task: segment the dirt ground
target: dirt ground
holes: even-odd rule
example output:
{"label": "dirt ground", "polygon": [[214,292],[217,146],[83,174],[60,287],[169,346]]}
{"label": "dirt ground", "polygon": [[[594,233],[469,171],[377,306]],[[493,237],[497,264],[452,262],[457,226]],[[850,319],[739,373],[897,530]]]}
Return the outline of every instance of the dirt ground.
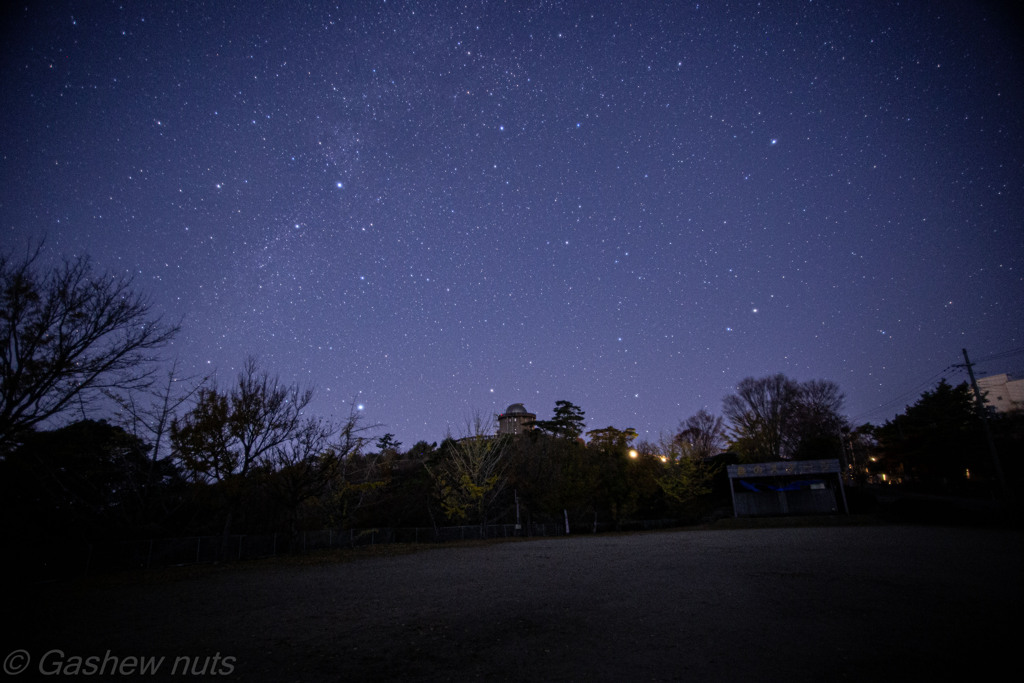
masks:
{"label": "dirt ground", "polygon": [[[412,554],[366,557],[348,561],[265,562],[16,587],[8,603],[16,632],[5,636],[5,667],[27,667],[15,680],[53,680],[58,673],[95,680],[184,680],[205,669],[207,680],[256,681],[336,681],[391,680],[428,681],[767,681],[948,679],[959,674],[987,678],[1015,660],[1021,610],[1022,536],[1013,531],[905,526],[842,527],[689,531],[563,538],[432,549]],[[133,657],[164,657],[155,675],[141,673]],[[94,670],[104,675],[85,676],[91,656]]]}

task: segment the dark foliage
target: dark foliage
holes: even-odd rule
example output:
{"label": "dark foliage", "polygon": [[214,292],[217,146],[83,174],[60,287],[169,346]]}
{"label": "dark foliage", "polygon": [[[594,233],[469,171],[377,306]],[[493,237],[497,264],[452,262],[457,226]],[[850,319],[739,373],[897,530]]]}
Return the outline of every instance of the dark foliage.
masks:
{"label": "dark foliage", "polygon": [[554,414],[551,420],[539,420],[533,422],[533,426],[537,429],[551,434],[558,437],[575,439],[582,435],[585,427],[584,412],[580,407],[568,401],[558,400],[555,405]]}
{"label": "dark foliage", "polygon": [[747,377],[739,383],[735,393],[727,396],[723,401],[723,413],[729,421],[731,448],[747,462],[768,462],[786,459],[806,460],[813,459],[836,458],[841,457],[843,433],[849,428],[841,414],[844,398],[836,384],[826,380],[815,380],[799,383],[781,374],[760,378]]}
{"label": "dark foliage", "polygon": [[924,392],[916,403],[874,431],[879,446],[874,469],[888,473],[889,479],[902,479],[905,484],[930,490],[955,493],[965,493],[988,487],[991,482],[992,469],[988,462],[986,439],[971,391],[966,382],[954,387],[943,380],[933,390]]}
{"label": "dark foliage", "polygon": [[179,509],[185,485],[174,463],[168,458],[156,460],[150,458],[148,445],[120,428],[101,421],[85,420],[54,431],[26,434],[23,444],[0,463],[0,476],[4,489],[3,500],[5,527],[9,532],[70,536],[94,540],[160,535],[175,525],[174,513]]}
{"label": "dark foliage", "polygon": [[101,393],[142,387],[149,383],[154,350],[163,347],[178,330],[151,315],[149,303],[134,291],[132,280],[94,273],[87,257],[69,260],[47,273],[41,273],[37,266],[39,249],[19,261],[0,253],[0,449],[13,447],[19,435],[48,419],[91,400]]}

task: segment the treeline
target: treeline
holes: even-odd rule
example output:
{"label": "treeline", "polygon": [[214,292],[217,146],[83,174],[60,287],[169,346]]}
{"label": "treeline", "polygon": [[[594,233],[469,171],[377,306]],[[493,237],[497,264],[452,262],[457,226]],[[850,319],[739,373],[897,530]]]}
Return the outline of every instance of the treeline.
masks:
{"label": "treeline", "polygon": [[[992,484],[993,470],[984,450],[980,417],[965,388],[942,385],[884,426],[851,428],[843,414],[843,396],[837,384],[824,380],[798,382],[781,375],[743,379],[723,401],[721,417],[702,409],[657,442],[640,441],[632,428],[611,426],[585,431],[585,410],[570,401],[556,401],[552,416],[519,437],[500,436],[487,415],[471,418],[460,433],[406,447],[362,422],[356,410],[337,422],[308,414],[313,391],[282,380],[251,358],[228,386],[207,378],[182,378],[157,355],[178,330],[154,315],[128,279],[94,273],[87,258],[68,260],[45,272],[37,267],[40,251],[35,249],[19,260],[0,255],[0,483],[8,539],[71,538],[98,541],[183,535],[279,533],[295,538],[302,530],[523,522],[567,523],[576,531],[633,519],[699,520],[730,500],[723,473],[725,463],[838,458],[852,481],[913,483],[953,491]],[[995,440],[1004,449],[1022,444],[1019,416],[1001,423]],[[111,406],[107,421],[68,418],[99,405]],[[41,430],[59,419],[67,426]]]}
{"label": "treeline", "polygon": [[[250,361],[231,389],[200,388],[187,411],[169,419],[164,448],[119,424],[84,419],[55,430],[25,433],[0,464],[6,525],[19,536],[69,537],[97,542],[165,536],[276,533],[297,539],[301,531],[335,528],[416,527],[467,524],[568,522],[575,532],[636,519],[667,518],[694,520],[707,512],[713,477],[720,463],[691,454],[692,444],[681,437],[659,445],[635,443],[631,430],[595,429],[588,444],[579,431],[536,430],[518,437],[498,436],[489,420],[475,417],[462,435],[404,448],[390,433],[372,439],[360,424],[356,413],[339,425],[303,415],[294,385],[284,385]],[[582,418],[583,410],[563,401]]]}
{"label": "treeline", "polygon": [[1013,500],[1020,497],[1016,492],[1024,478],[1024,414],[1020,410],[1000,413],[988,408],[980,408],[975,394],[966,381],[954,386],[943,379],[933,389],[924,391],[919,399],[900,414],[877,427],[869,426],[864,430],[872,438],[871,449],[860,463],[859,476],[870,482],[930,493]]}

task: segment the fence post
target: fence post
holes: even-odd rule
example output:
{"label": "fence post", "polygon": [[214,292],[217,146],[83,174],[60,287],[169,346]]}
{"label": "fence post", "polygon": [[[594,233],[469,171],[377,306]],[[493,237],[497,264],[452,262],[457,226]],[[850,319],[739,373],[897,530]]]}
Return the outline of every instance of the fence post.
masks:
{"label": "fence post", "polygon": [[200,555],[201,537],[197,537],[196,563],[198,564],[200,560]]}

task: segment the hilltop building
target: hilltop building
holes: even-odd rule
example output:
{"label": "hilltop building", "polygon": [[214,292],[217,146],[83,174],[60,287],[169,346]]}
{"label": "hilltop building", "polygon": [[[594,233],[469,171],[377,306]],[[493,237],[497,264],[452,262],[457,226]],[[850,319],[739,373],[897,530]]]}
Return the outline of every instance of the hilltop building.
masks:
{"label": "hilltop building", "polygon": [[520,435],[533,430],[533,423],[536,419],[536,415],[527,411],[523,404],[519,403],[515,403],[508,406],[505,412],[498,415],[498,435]]}
{"label": "hilltop building", "polygon": [[997,412],[1003,413],[1018,410],[1024,410],[1024,379],[1011,380],[1006,373],[976,379],[978,387],[984,397],[985,404]]}

